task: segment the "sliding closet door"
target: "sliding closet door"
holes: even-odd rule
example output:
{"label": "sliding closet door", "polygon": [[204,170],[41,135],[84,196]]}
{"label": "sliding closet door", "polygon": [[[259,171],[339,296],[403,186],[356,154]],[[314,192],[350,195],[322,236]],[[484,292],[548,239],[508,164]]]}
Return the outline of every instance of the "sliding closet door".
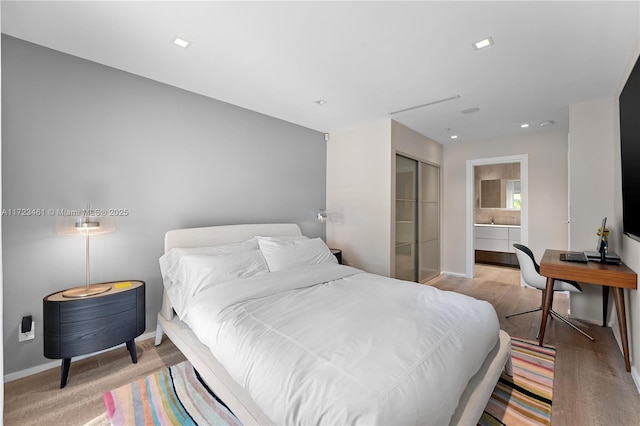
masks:
{"label": "sliding closet door", "polygon": [[440,257],[439,230],[440,219],[439,190],[440,184],[438,167],[396,154],[396,197],[395,277],[403,280],[423,282],[439,275],[440,267]]}
{"label": "sliding closet door", "polygon": [[395,252],[395,277],[402,280],[417,281],[418,275],[417,239],[418,235],[417,223],[418,203],[418,162],[403,156],[396,155],[396,195]]}
{"label": "sliding closet door", "polygon": [[440,270],[440,253],[439,236],[440,232],[439,225],[440,221],[439,214],[440,210],[439,199],[439,189],[440,185],[439,176],[439,167],[420,162],[419,199],[419,244],[418,248],[419,258],[419,274],[418,281],[421,282],[428,280],[438,275]]}

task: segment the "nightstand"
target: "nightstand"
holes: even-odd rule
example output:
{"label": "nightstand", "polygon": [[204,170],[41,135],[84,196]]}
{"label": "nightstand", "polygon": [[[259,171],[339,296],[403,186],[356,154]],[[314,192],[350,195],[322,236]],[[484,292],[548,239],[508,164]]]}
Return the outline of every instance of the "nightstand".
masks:
{"label": "nightstand", "polygon": [[341,249],[330,249],[331,253],[334,254],[334,255],[338,261],[339,264],[342,264],[342,253]]}
{"label": "nightstand", "polygon": [[67,298],[62,295],[63,291],[46,296],[43,301],[44,356],[53,359],[62,359],[61,388],[66,385],[72,357],[96,352],[125,342],[133,363],[137,363],[137,354],[134,339],[142,334],[145,329],[145,285],[143,281],[132,280],[104,283],[111,285],[111,289],[104,293],[82,298]]}

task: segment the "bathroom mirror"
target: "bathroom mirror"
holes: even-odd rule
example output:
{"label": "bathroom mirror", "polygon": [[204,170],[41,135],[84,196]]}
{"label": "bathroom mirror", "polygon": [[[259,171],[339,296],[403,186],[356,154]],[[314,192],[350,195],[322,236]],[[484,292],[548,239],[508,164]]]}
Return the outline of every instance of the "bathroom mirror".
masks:
{"label": "bathroom mirror", "polygon": [[510,179],[493,179],[481,181],[480,196],[480,208],[492,208],[516,210],[520,210],[521,204],[521,185],[519,179]]}

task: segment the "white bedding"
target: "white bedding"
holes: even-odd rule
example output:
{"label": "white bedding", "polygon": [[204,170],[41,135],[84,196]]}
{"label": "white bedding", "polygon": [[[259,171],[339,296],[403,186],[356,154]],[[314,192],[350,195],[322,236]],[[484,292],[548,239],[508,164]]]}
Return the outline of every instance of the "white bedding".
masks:
{"label": "white bedding", "polygon": [[199,291],[187,304],[183,317],[198,337],[267,415],[277,424],[448,424],[468,381],[478,369],[498,340],[499,326],[495,311],[489,303],[451,292],[444,292],[428,286],[386,278],[334,263],[315,265],[260,274],[225,282],[199,283]]}

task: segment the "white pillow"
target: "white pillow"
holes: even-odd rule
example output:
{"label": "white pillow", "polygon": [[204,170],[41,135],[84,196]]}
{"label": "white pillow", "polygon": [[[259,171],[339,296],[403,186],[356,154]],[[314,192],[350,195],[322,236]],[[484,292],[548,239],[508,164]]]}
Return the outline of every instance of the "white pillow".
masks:
{"label": "white pillow", "polygon": [[171,302],[178,315],[182,319],[186,313],[189,301],[200,292],[209,287],[233,280],[270,272],[263,256],[259,250],[253,250],[214,256],[206,255],[188,255],[182,256],[176,269],[176,280],[172,286],[167,289]]}
{"label": "white pillow", "polygon": [[258,245],[256,237],[251,239],[241,242],[215,246],[187,248],[173,248],[159,258],[161,273],[165,287],[169,288],[174,284],[182,281],[184,277],[180,276],[178,269],[180,260],[183,256],[196,255],[206,255],[211,256],[249,251],[258,249]]}
{"label": "white pillow", "polygon": [[331,252],[322,239],[318,238],[308,239],[301,239],[289,241],[281,241],[264,238],[259,238],[258,243],[261,251],[268,265],[270,272],[312,265],[327,263],[338,263],[336,258]]}

